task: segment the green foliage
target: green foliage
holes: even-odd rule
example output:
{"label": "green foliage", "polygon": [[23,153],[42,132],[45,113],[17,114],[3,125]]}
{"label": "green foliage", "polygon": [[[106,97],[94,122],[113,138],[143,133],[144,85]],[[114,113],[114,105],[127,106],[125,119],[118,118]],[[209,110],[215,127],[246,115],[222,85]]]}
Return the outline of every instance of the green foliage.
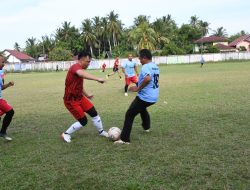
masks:
{"label": "green foliage", "polygon": [[218,47],[217,46],[209,45],[207,48],[208,53],[219,53],[220,51]]}
{"label": "green foliage", "polygon": [[176,46],[176,44],[172,42],[169,42],[171,43],[165,45],[161,54],[161,55],[165,56],[170,55],[180,55],[185,54],[185,50],[182,49]]}
{"label": "green foliage", "polygon": [[49,54],[49,60],[54,61],[68,61],[72,60],[73,55],[72,55],[70,51],[65,49],[61,47],[55,47]]}
{"label": "green foliage", "polygon": [[240,46],[239,49],[239,51],[247,51],[246,47],[244,46]]}

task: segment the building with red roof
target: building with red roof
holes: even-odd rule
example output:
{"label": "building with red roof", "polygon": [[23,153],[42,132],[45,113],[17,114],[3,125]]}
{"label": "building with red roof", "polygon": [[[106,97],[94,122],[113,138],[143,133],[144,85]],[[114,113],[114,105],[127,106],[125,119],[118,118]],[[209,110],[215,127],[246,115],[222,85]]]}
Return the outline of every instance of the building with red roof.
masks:
{"label": "building with red roof", "polygon": [[3,53],[7,58],[7,62],[12,63],[18,63],[33,62],[35,61],[35,59],[28,55],[22,52],[17,51],[15,50],[5,49]]}
{"label": "building with red roof", "polygon": [[241,47],[246,47],[244,48],[248,51],[250,51],[250,35],[244,35],[234,40],[233,42],[229,43],[229,46],[232,47],[239,49],[241,49]]}
{"label": "building with red roof", "polygon": [[237,49],[233,47],[228,46],[228,39],[224,37],[216,36],[210,36],[208,37],[203,37],[195,41],[194,42],[196,46],[195,47],[195,51],[198,52],[202,49],[204,53],[205,51],[206,53],[208,46],[216,46],[220,51],[221,52],[233,52],[237,51]]}

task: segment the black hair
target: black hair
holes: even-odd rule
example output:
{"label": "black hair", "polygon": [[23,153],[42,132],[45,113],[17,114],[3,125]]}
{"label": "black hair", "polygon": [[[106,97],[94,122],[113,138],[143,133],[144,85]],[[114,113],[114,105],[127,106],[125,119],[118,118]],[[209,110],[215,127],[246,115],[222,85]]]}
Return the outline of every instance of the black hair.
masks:
{"label": "black hair", "polygon": [[88,55],[91,59],[92,58],[91,54],[89,52],[85,51],[81,51],[78,55],[78,60],[79,60],[83,57],[87,57]]}
{"label": "black hair", "polygon": [[150,60],[152,60],[152,55],[150,51],[151,50],[145,49],[141,49],[139,52],[139,57],[146,58]]}

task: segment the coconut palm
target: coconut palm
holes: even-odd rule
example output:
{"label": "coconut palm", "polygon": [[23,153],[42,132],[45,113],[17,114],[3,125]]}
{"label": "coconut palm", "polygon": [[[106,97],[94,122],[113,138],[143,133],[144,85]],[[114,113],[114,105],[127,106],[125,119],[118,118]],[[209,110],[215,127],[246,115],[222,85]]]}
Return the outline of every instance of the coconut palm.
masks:
{"label": "coconut palm", "polygon": [[97,16],[93,18],[93,24],[94,34],[95,34],[98,45],[98,55],[100,58],[102,42],[103,31],[104,33],[102,24],[101,19],[99,16]]}
{"label": "coconut palm", "polygon": [[217,29],[213,31],[213,35],[215,36],[226,37],[227,35],[226,29],[222,28],[224,27],[221,27],[217,28]]}
{"label": "coconut palm", "polygon": [[139,17],[134,18],[134,24],[136,27],[145,22],[149,24],[150,22],[149,23],[150,17],[151,16],[141,15],[137,16]]}
{"label": "coconut palm", "polygon": [[195,15],[193,16],[191,16],[190,21],[190,25],[194,27],[197,27],[199,22],[199,18]]}
{"label": "coconut palm", "polygon": [[81,35],[83,36],[81,37],[84,43],[86,43],[89,48],[90,48],[91,54],[92,56],[93,54],[93,48],[95,45],[97,41],[95,34],[94,35],[93,30],[92,21],[89,19],[85,19],[82,23],[82,28],[81,26],[82,31]]}
{"label": "coconut palm", "polygon": [[20,51],[21,50],[20,45],[16,42],[15,41],[14,48],[16,51]]}
{"label": "coconut palm", "polygon": [[146,22],[144,22],[140,24],[140,25],[129,32],[129,40],[134,44],[136,49],[138,50],[146,48],[150,50],[154,50],[156,49],[155,46],[157,40],[157,36],[156,33],[153,28],[151,28],[149,24]]}
{"label": "coconut palm", "polygon": [[37,39],[33,37],[29,38],[26,40],[26,43],[25,52],[29,55],[34,58],[36,58],[40,55],[39,54],[36,41],[37,41]]}
{"label": "coconut palm", "polygon": [[108,16],[108,24],[107,28],[110,33],[112,34],[113,44],[114,47],[118,45],[118,39],[121,35],[122,27],[121,21],[118,20],[119,15],[114,13],[114,11],[111,11]]}

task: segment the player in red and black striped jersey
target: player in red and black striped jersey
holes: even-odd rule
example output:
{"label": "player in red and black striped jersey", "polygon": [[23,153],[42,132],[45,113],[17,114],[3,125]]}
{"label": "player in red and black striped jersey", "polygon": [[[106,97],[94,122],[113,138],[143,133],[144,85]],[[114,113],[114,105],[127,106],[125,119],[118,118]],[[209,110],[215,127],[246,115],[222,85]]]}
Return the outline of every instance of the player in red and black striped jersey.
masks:
{"label": "player in red and black striped jersey", "polygon": [[96,128],[101,136],[108,137],[107,132],[103,130],[103,127],[101,119],[92,103],[89,99],[93,99],[93,95],[88,94],[84,88],[83,83],[85,79],[94,80],[100,83],[105,83],[104,79],[94,76],[86,72],[85,69],[87,69],[91,61],[91,55],[86,52],[81,52],[78,56],[78,62],[70,67],[68,71],[65,83],[64,104],[68,110],[74,117],[77,121],[70,126],[61,136],[65,142],[71,142],[71,134],[87,124],[87,118],[85,114],[86,113],[92,117],[93,124]]}
{"label": "player in red and black striped jersey", "polygon": [[113,68],[113,72],[107,75],[106,76],[107,79],[111,76],[115,74],[116,73],[118,73],[120,80],[122,79],[121,75],[119,71],[119,60],[118,56],[115,60]]}

